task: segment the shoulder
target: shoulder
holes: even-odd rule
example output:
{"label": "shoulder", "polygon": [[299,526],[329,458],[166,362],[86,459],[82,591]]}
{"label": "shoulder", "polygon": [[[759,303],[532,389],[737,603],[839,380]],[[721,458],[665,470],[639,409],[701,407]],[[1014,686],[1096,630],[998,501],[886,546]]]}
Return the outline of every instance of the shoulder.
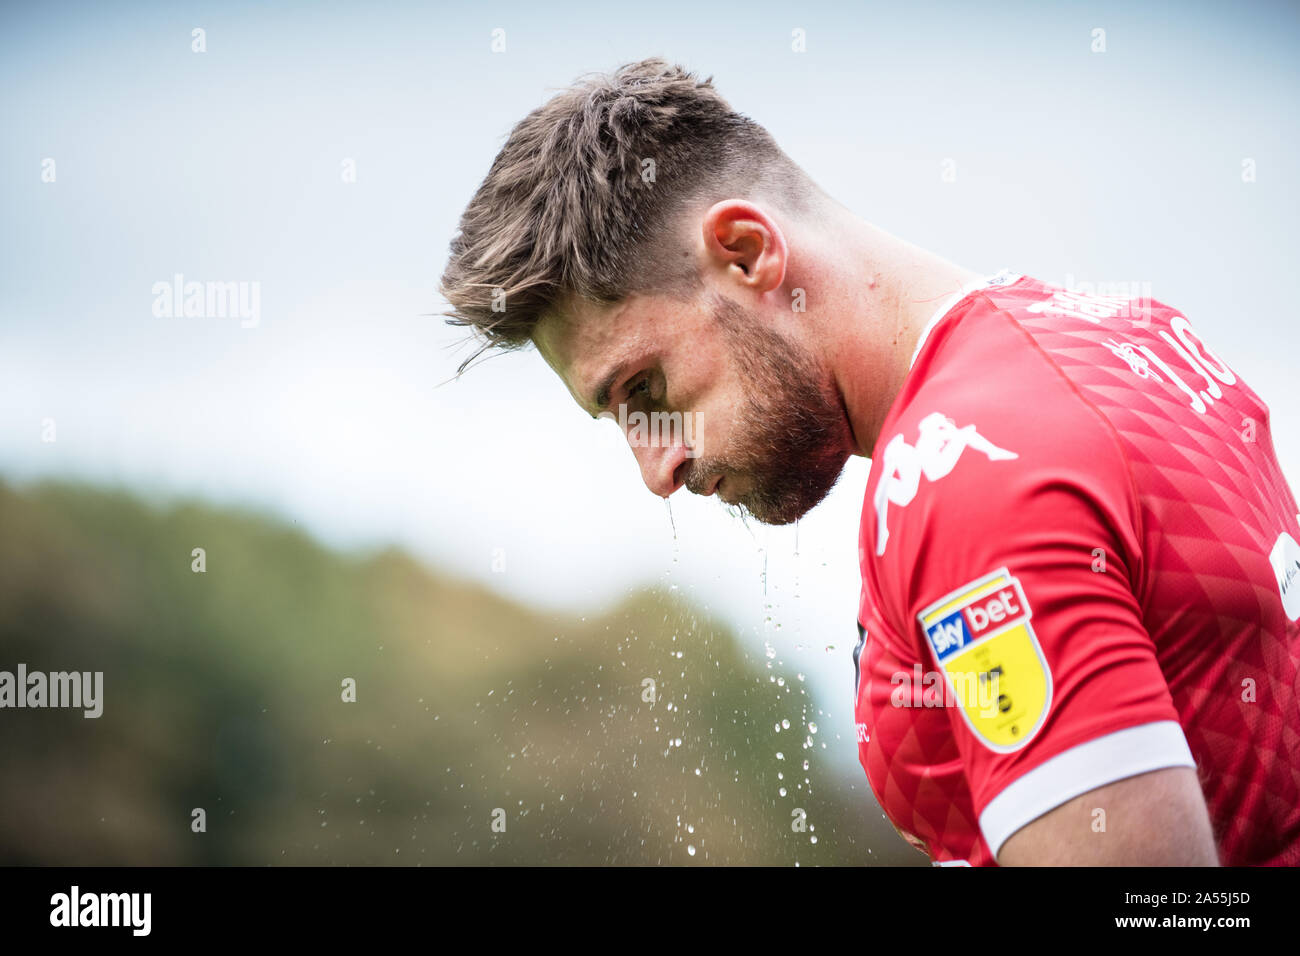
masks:
{"label": "shoulder", "polygon": [[[1009,317],[989,313],[968,316],[933,349],[922,373],[889,417],[876,445],[864,503],[860,536],[864,576],[875,587],[882,609],[894,608],[900,626],[932,588],[954,579],[951,587],[1012,562],[1028,552],[1069,542],[1074,548],[1116,548],[1115,533],[1126,551],[1136,550],[1138,511],[1127,459],[1112,428]],[[1105,542],[1097,540],[1107,527],[1113,532]]]}

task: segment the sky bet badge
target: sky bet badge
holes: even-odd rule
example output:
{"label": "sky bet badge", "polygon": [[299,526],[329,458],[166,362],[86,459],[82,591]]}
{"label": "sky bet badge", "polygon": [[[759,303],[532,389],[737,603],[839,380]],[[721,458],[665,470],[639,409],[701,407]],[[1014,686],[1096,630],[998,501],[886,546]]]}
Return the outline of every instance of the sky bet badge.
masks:
{"label": "sky bet badge", "polygon": [[1051,700],[1051,675],[1031,623],[1031,611],[1019,582],[1005,567],[965,585],[922,611],[917,617],[945,677],[953,700],[976,737],[992,750],[1005,753],[1021,748],[1036,734],[1045,719]]}

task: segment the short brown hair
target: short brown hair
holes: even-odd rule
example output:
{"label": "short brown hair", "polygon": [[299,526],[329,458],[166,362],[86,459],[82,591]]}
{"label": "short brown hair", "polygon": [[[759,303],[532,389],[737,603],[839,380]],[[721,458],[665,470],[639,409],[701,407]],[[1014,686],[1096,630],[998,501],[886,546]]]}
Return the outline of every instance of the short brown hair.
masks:
{"label": "short brown hair", "polygon": [[693,202],[764,195],[799,210],[815,186],[760,125],[731,109],[708,79],[700,80],[683,68],[655,58],[624,65],[611,74],[589,76],[566,88],[516,125],[462,216],[441,283],[449,324],[472,327],[481,347],[460,366],[461,372],[487,348],[525,346],[540,315],[571,295],[607,304],[644,292],[682,293],[697,287],[698,277],[688,252],[665,245],[676,214]]}

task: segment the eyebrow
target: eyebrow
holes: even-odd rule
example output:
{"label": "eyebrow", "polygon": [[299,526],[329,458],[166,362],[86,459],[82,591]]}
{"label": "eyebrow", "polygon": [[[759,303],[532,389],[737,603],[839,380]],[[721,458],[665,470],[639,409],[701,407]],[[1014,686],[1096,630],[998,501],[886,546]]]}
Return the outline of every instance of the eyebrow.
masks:
{"label": "eyebrow", "polygon": [[601,380],[594,393],[594,403],[597,409],[597,414],[593,414],[592,418],[597,418],[600,411],[605,410],[610,401],[610,393],[614,384],[623,373],[626,367],[626,363],[620,363]]}

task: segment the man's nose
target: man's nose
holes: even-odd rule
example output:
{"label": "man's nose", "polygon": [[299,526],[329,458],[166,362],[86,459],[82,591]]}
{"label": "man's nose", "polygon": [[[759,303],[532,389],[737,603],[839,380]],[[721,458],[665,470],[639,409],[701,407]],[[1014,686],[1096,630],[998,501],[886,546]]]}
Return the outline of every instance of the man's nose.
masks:
{"label": "man's nose", "polygon": [[644,482],[650,491],[660,497],[668,497],[683,485],[687,472],[687,448],[682,442],[662,443],[651,443],[634,440],[629,434],[629,443],[640,468]]}

